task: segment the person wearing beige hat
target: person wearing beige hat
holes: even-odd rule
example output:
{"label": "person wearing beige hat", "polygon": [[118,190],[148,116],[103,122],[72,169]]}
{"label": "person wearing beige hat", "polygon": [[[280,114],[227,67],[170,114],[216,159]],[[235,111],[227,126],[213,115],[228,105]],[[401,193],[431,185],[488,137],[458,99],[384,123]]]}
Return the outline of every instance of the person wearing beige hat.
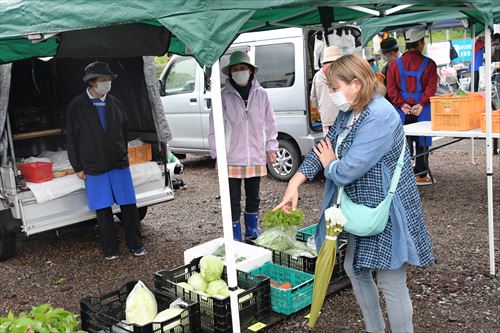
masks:
{"label": "person wearing beige hat", "polygon": [[[396,108],[404,124],[409,124],[418,122],[431,120],[430,98],[436,94],[438,82],[437,66],[435,62],[431,59],[421,54],[426,44],[424,43],[425,31],[415,29],[411,29],[406,32],[406,45],[407,51],[400,57],[390,63],[388,68],[386,81],[388,94],[392,103]],[[415,150],[417,156],[414,169],[417,185],[431,185],[433,181],[428,174],[428,164],[426,152],[432,144],[431,137],[416,136],[408,137],[408,141],[411,153]],[[415,142],[415,149],[412,147]]]}
{"label": "person wearing beige hat", "polygon": [[323,67],[314,75],[311,90],[311,94],[312,105],[319,110],[324,136],[326,135],[333,124],[338,114],[339,110],[331,101],[329,97],[330,89],[329,90],[326,74],[327,69],[330,64],[342,56],[340,49],[335,46],[328,46],[324,51],[322,62]]}
{"label": "person wearing beige hat", "polygon": [[[261,177],[267,175],[266,162],[272,164],[276,162],[279,143],[277,139],[278,133],[275,116],[267,93],[255,77],[258,67],[252,63],[247,53],[236,50],[230,57],[229,64],[221,70],[228,77],[221,95],[226,136],[226,146],[232,219],[233,223],[233,238],[238,241],[242,240],[240,220],[241,214],[241,185],[244,180],[245,196],[245,208],[244,212],[245,232],[245,238],[254,238],[259,236],[258,226],[260,199],[260,183]],[[212,110],[210,116],[210,126],[208,137],[212,158],[217,158]]]}

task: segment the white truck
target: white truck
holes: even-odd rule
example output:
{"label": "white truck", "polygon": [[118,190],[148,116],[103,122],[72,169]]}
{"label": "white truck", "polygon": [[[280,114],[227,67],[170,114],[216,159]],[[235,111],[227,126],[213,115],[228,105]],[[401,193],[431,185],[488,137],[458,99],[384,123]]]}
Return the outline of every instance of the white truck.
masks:
{"label": "white truck", "polygon": [[[44,151],[65,150],[65,132],[64,125],[66,105],[73,98],[84,91],[85,83],[81,80],[83,68],[96,58],[55,58],[51,59],[28,59],[0,66],[0,260],[8,259],[15,255],[16,235],[21,232],[28,236],[46,231],[60,228],[95,218],[95,213],[88,208],[83,182],[78,183],[75,175],[70,175],[40,184],[24,183],[17,164],[24,158],[38,155]],[[166,143],[170,135],[159,96],[155,66],[152,57],[104,58],[119,76],[113,83],[112,94],[120,100],[126,109],[129,122],[129,140],[138,138],[152,145],[153,162],[131,166],[135,187],[137,202],[141,218],[145,217],[148,206],[171,200],[174,196],[171,180],[173,170],[167,168],[168,156]],[[112,211],[119,214],[119,206],[115,206]]]}

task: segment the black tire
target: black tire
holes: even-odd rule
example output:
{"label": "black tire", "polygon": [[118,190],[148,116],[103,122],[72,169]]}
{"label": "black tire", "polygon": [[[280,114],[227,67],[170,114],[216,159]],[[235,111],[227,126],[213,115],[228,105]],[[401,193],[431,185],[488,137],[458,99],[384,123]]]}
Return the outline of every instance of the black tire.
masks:
{"label": "black tire", "polygon": [[16,233],[12,232],[6,232],[1,223],[0,226],[0,261],[3,261],[14,257],[16,253]]}
{"label": "black tire", "polygon": [[[143,206],[145,207],[138,207],[139,219],[140,222],[144,219],[147,213],[147,206]],[[121,217],[122,217],[121,213],[122,212],[116,214],[116,215],[120,220],[121,222]]]}
{"label": "black tire", "polygon": [[280,181],[289,181],[295,173],[300,165],[301,161],[301,155],[299,150],[295,143],[285,139],[279,139],[279,149],[277,155],[277,162],[273,165],[267,163],[268,170],[272,177]]}

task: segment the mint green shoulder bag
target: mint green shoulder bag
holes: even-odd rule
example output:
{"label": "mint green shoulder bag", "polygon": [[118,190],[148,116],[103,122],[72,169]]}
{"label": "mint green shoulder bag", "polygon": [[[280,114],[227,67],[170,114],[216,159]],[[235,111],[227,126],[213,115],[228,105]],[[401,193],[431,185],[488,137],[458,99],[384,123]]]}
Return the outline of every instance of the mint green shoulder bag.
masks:
{"label": "mint green shoulder bag", "polygon": [[[347,222],[344,228],[349,233],[359,236],[371,236],[376,235],[384,231],[388,222],[391,203],[398,184],[404,163],[405,143],[403,143],[401,152],[395,168],[388,194],[380,204],[376,208],[371,208],[361,204],[354,203],[344,191],[344,187],[339,187],[336,204],[341,210]],[[348,127],[339,137],[337,148],[346,136],[350,129]]]}

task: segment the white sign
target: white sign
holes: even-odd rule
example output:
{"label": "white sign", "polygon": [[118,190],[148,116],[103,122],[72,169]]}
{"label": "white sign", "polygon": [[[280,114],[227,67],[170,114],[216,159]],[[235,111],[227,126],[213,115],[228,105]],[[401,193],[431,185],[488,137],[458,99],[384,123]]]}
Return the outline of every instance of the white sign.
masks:
{"label": "white sign", "polygon": [[426,46],[427,52],[427,56],[433,60],[434,60],[437,66],[444,65],[446,65],[450,63],[450,47],[449,42],[440,42],[438,43],[427,44]]}

